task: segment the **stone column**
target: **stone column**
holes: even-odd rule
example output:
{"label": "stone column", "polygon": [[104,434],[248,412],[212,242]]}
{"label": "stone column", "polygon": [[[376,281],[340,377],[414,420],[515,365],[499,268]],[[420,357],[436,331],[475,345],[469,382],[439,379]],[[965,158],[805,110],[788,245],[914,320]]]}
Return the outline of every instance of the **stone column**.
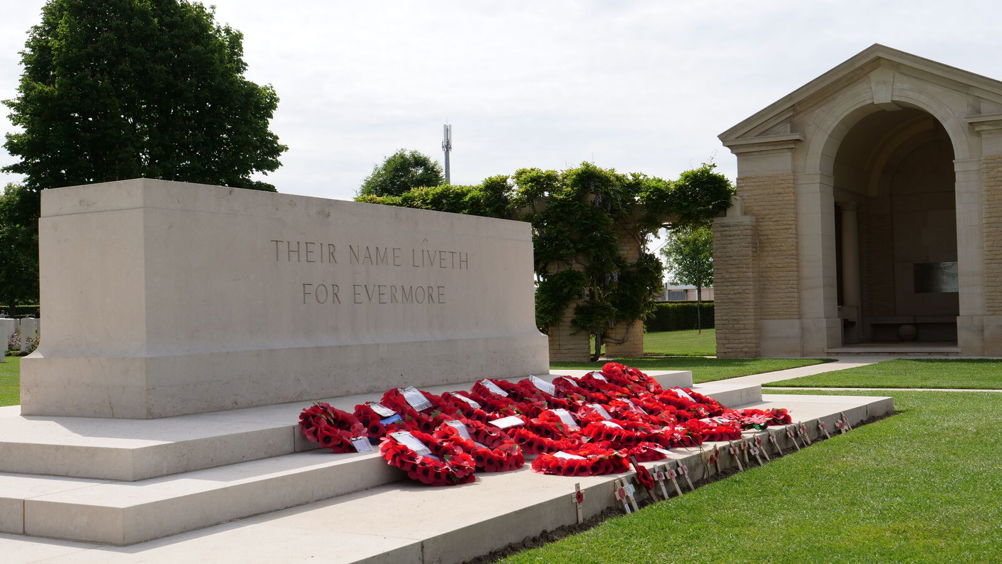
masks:
{"label": "stone column", "polygon": [[590,360],[589,337],[587,332],[577,329],[570,324],[574,314],[574,309],[578,302],[574,300],[567,308],[559,324],[549,328],[548,334],[549,350],[549,357],[551,362],[586,362]]}
{"label": "stone column", "polygon": [[717,343],[717,356],[723,358],[747,358],[759,356],[760,345],[759,341],[758,312],[755,253],[756,249],[756,217],[741,215],[740,197],[735,197],[735,204],[725,217],[717,219],[713,224],[715,320]]}
{"label": "stone column", "polygon": [[[644,351],[644,323],[640,320],[618,323],[608,331],[609,340],[605,344],[605,354],[610,357],[619,358],[634,358],[642,356]],[[639,258],[642,251],[641,241],[626,234],[621,234],[618,241],[618,251],[628,264],[634,264]]]}
{"label": "stone column", "polygon": [[861,304],[859,248],[858,217],[857,206],[855,202],[840,203],[841,213],[842,278],[843,299],[842,312],[841,318],[854,322],[848,332],[848,342],[858,342],[861,317]]}

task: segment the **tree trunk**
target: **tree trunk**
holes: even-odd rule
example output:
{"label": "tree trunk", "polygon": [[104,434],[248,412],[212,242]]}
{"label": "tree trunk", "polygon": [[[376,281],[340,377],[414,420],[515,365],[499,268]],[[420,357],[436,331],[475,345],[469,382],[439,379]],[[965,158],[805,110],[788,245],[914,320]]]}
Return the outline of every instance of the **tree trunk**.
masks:
{"label": "tree trunk", "polygon": [[697,286],[697,326],[698,334],[701,334],[701,328],[702,330],[701,321],[701,303],[702,305],[701,296],[701,286]]}
{"label": "tree trunk", "polygon": [[598,361],[601,356],[601,352],[603,343],[602,336],[600,333],[596,333],[594,338],[595,344],[594,353],[591,358],[591,361],[594,362]]}

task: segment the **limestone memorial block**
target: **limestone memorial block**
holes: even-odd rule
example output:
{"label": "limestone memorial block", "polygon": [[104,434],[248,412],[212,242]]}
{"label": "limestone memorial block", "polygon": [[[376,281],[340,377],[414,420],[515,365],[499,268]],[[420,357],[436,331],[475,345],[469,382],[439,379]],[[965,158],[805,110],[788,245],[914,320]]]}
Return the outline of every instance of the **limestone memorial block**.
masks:
{"label": "limestone memorial block", "polygon": [[23,415],[68,415],[126,418],[153,418],[375,392],[406,385],[424,386],[467,382],[486,377],[515,377],[548,372],[547,341],[534,324],[532,243],[529,223],[177,182],[138,179],[43,191],[40,224],[40,295],[45,321],[38,350],[22,361],[21,395]]}

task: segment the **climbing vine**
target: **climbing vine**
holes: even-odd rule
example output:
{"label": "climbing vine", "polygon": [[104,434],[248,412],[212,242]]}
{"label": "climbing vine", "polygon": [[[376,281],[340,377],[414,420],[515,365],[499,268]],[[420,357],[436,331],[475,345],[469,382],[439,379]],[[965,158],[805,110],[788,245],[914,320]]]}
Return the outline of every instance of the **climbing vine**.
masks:
{"label": "climbing vine", "polygon": [[475,186],[448,185],[415,189],[398,196],[383,197],[363,196],[358,201],[530,221],[533,227],[534,264],[538,285],[536,295],[536,321],[544,332],[561,322],[568,307],[574,306],[571,324],[578,329],[602,337],[614,324],[644,318],[653,309],[653,297],[662,285],[662,265],[655,255],[643,251],[644,241],[667,223],[680,224],[704,222],[728,208],[733,189],[727,179],[714,171],[712,163],[682,174],[676,182],[636,173],[623,174],[587,163],[562,172],[532,168],[517,170],[512,177],[494,176]]}

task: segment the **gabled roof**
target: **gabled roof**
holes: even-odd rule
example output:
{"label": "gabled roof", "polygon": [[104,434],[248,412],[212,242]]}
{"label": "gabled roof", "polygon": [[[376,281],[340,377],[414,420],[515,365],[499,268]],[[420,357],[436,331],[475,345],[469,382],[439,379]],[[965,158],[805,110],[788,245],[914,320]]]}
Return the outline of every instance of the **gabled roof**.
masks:
{"label": "gabled roof", "polygon": [[1002,82],[879,44],[874,44],[847,60],[722,133],[718,137],[725,145],[729,145],[743,137],[749,137],[748,133],[755,129],[764,130],[773,124],[781,122],[793,114],[796,105],[808,98],[825,95],[825,91],[832,89],[833,85],[853,76],[865,74],[880,66],[880,61],[887,61],[898,66],[933,75],[977,96],[1002,104]]}

